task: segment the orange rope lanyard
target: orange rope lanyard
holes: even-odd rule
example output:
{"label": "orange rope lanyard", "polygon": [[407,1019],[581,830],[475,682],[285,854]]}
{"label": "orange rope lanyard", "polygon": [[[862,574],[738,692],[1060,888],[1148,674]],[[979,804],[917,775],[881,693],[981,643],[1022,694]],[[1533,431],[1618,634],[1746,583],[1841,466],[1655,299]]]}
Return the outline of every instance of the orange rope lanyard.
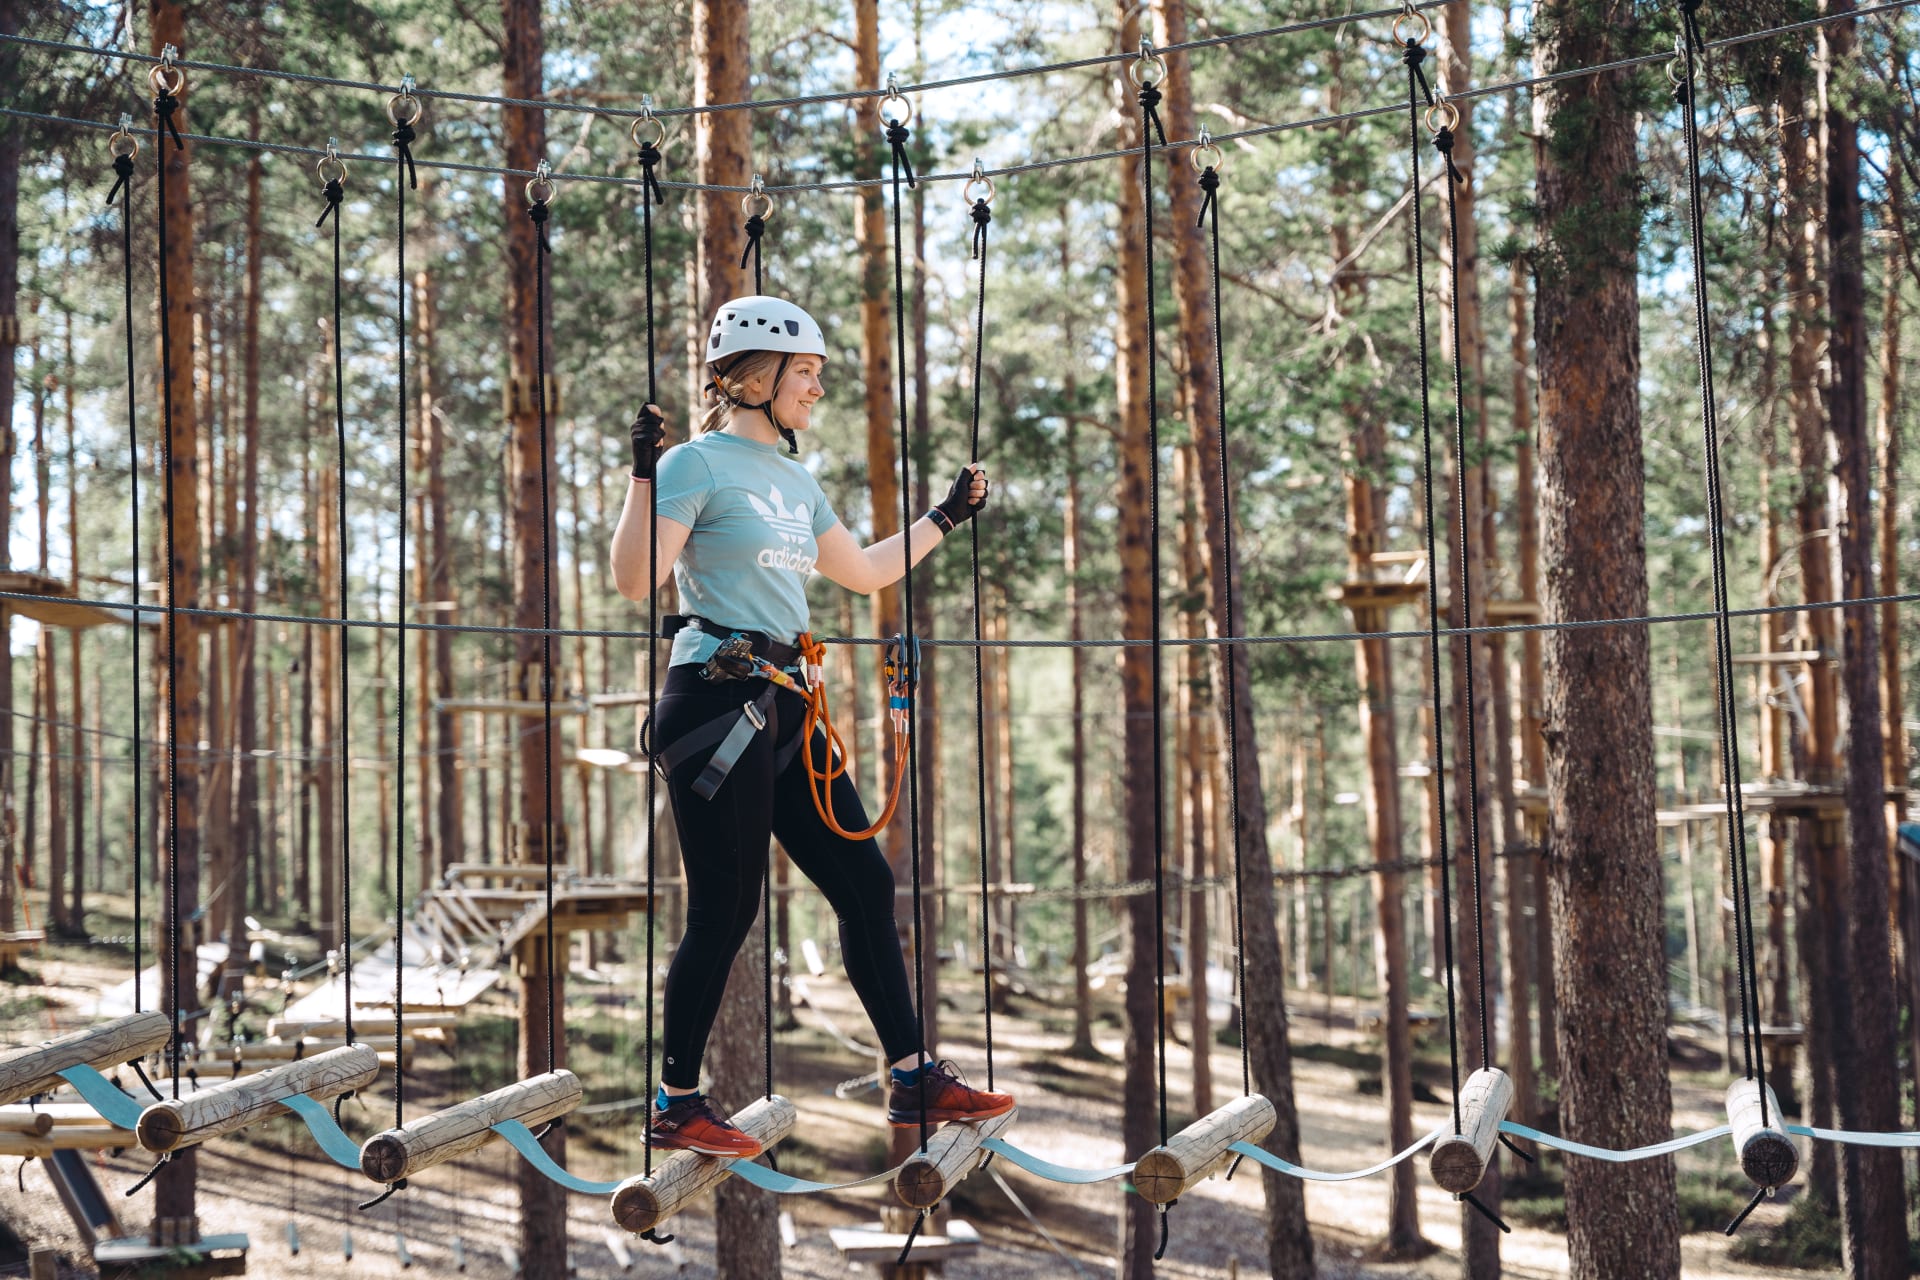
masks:
{"label": "orange rope lanyard", "polygon": [[[804,729],[805,743],[802,750],[815,807],[829,829],[845,839],[862,840],[874,836],[888,825],[894,815],[906,769],[906,748],[911,732],[911,703],[912,665],[903,654],[897,663],[890,657],[883,665],[893,729],[893,745],[896,764],[885,807],[879,819],[864,830],[850,831],[841,826],[833,812],[831,784],[847,771],[847,751],[831,720],[824,674],[826,646],[808,633],[799,636],[802,669],[806,676],[807,721]],[[812,757],[811,742],[816,725],[824,731],[826,742],[825,765],[817,767]]]}

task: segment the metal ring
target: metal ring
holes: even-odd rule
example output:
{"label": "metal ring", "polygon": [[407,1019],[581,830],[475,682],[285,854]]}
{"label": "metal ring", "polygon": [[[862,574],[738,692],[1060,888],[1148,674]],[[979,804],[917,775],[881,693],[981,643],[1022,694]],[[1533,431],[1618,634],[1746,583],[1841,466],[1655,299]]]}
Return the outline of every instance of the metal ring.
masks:
{"label": "metal ring", "polygon": [[[149,82],[152,89],[158,94],[177,95],[184,86],[184,70],[169,63],[163,63],[152,66],[149,71]],[[173,77],[170,85],[166,80],[169,74]]]}
{"label": "metal ring", "polygon": [[[636,147],[652,146],[656,149],[661,148],[669,134],[665,122],[657,117],[651,115],[636,117],[630,126],[629,133],[630,139]],[[657,134],[650,142],[642,140],[640,135],[641,127],[647,124],[653,125]]]}
{"label": "metal ring", "polygon": [[[753,191],[741,199],[741,213],[750,218],[758,217],[763,220],[770,219],[774,211],[774,203],[771,197],[763,191]],[[756,199],[761,202],[760,211],[756,213],[751,206]]]}
{"label": "metal ring", "polygon": [[[1425,119],[1430,132],[1437,133],[1444,129],[1450,132],[1458,127],[1460,119],[1459,111],[1450,100],[1441,99],[1426,109]],[[1435,112],[1445,112],[1445,124],[1435,124]]]}
{"label": "metal ring", "polygon": [[[530,204],[544,205],[549,203],[555,193],[555,187],[551,178],[544,175],[537,175],[526,183],[525,194]],[[541,189],[543,194],[536,194],[536,189]]]}
{"label": "metal ring", "polygon": [[[410,92],[403,92],[392,95],[388,101],[386,109],[390,122],[397,127],[410,126],[418,122],[424,109],[420,100]],[[410,113],[403,119],[400,113],[403,107],[410,108]]]}
{"label": "metal ring", "polygon": [[1681,56],[1677,55],[1666,65],[1666,75],[1672,87],[1676,89],[1682,88],[1688,79],[1684,66],[1684,62]]}
{"label": "metal ring", "polygon": [[[336,154],[330,154],[320,158],[316,164],[316,172],[324,182],[344,182],[347,175],[347,168],[342,159]],[[336,172],[330,175],[328,171],[328,165],[335,166]]]}
{"label": "metal ring", "polygon": [[[1141,54],[1129,65],[1127,75],[1137,89],[1164,83],[1168,76],[1167,65],[1163,56],[1156,52]],[[1145,80],[1141,78],[1142,68],[1153,68],[1154,74]]]}
{"label": "metal ring", "polygon": [[139,139],[125,129],[116,131],[109,137],[109,146],[110,154],[117,158],[137,156],[140,148]]}
{"label": "metal ring", "polygon": [[1412,13],[1403,13],[1394,19],[1392,30],[1395,46],[1404,47],[1408,42],[1402,31],[1402,25],[1410,17],[1420,22],[1420,33],[1416,42],[1422,44],[1432,35],[1431,22],[1424,13],[1416,11]]}
{"label": "metal ring", "polygon": [[[994,182],[990,176],[982,174],[968,178],[962,190],[963,202],[970,206],[980,200],[984,200],[988,205],[992,204],[996,194]],[[985,192],[984,196],[975,196],[975,187],[984,184]]]}
{"label": "metal ring", "polygon": [[[1190,154],[1190,160],[1197,173],[1212,168],[1217,174],[1224,171],[1224,154],[1217,144],[1209,140],[1196,144]],[[1210,154],[1212,158],[1203,164],[1202,158]]]}
{"label": "metal ring", "polygon": [[[914,115],[914,109],[912,101],[895,89],[889,89],[881,99],[878,109],[878,113],[882,122],[887,125],[905,125],[911,122]],[[899,104],[895,111],[901,112],[895,117],[888,117],[888,106],[894,103]]]}

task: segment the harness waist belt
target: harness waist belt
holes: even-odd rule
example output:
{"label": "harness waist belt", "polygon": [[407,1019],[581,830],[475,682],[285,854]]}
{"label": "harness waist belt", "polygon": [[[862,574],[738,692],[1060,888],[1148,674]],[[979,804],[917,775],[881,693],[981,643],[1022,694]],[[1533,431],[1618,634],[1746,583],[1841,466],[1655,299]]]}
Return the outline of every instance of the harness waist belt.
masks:
{"label": "harness waist belt", "polygon": [[777,667],[786,668],[799,660],[800,650],[794,645],[777,640],[758,630],[728,627],[696,615],[671,614],[663,619],[664,637],[670,641],[680,630],[690,627],[719,638],[737,634],[747,639],[751,644],[753,653]]}

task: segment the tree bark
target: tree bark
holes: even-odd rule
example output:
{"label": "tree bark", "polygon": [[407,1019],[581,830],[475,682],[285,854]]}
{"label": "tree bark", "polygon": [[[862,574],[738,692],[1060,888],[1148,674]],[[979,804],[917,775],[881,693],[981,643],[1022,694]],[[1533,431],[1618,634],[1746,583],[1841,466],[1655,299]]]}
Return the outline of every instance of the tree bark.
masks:
{"label": "tree bark", "polygon": [[[420,377],[420,418],[426,453],[425,463],[428,519],[426,600],[439,607],[432,616],[442,622],[458,621],[446,471],[446,429],[435,408],[438,394],[435,340],[438,328],[438,292],[431,274],[423,269],[415,277],[416,339]],[[434,714],[435,830],[436,873],[466,857],[462,779],[458,764],[461,741],[461,722],[454,712],[441,711]],[[431,640],[434,699],[443,700],[454,697],[453,632],[435,631]]]}
{"label": "tree bark", "polygon": [[[508,181],[502,207],[506,236],[506,332],[510,382],[515,391],[510,418],[515,626],[538,629],[552,612],[555,527],[551,517],[552,432],[541,440],[541,406],[536,364],[544,338],[536,316],[535,272],[540,243],[517,183]],[[560,933],[549,956],[543,940],[522,945],[520,959],[519,1069],[523,1077],[565,1066],[564,986],[567,971],[565,933]],[[518,862],[561,861],[567,846],[559,797],[558,735],[535,719],[517,729],[520,832],[511,857]],[[562,1280],[569,1272],[565,1192],[522,1161],[515,1165],[520,1204],[519,1240],[524,1272],[531,1280]],[[505,52],[502,87],[508,97],[532,99],[543,96],[544,35],[540,0],[502,0]],[[552,643],[535,634],[515,637],[516,697],[535,701],[557,685]],[[544,114],[536,109],[508,108],[504,110],[507,166],[523,171],[533,170],[545,154]],[[548,1128],[541,1144],[564,1165],[566,1126],[559,1123]]]}
{"label": "tree bark", "polygon": [[[1899,1128],[1898,1013],[1888,928],[1889,878],[1878,620],[1873,606],[1854,606],[1843,613],[1843,673],[1847,711],[1846,804],[1848,835],[1845,986],[1852,992],[1852,1008],[1836,1007],[1834,1057],[1835,1091],[1843,1127],[1858,1132],[1890,1132]],[[1858,126],[1846,97],[1831,94],[1824,122],[1827,171],[1826,227],[1829,253],[1830,378],[1826,399],[1843,505],[1838,535],[1843,591],[1850,600],[1874,595],[1873,456],[1867,421],[1867,333]],[[1847,1144],[1842,1150],[1841,1212],[1849,1274],[1868,1280],[1904,1276],[1908,1267],[1903,1161],[1896,1150]],[[1855,25],[1850,20],[1820,29],[1830,68],[1851,64],[1858,46]],[[1854,0],[1833,0],[1829,12],[1851,12]]]}
{"label": "tree bark", "polygon": [[[19,250],[18,217],[19,175],[24,129],[12,127],[0,131],[0,402],[9,408],[0,418],[0,488],[3,492],[5,515],[0,517],[0,569],[10,570],[14,507],[12,478],[15,447],[12,419],[20,325],[17,309]],[[10,643],[0,642],[0,932],[15,928],[18,851],[15,803],[14,675]],[[0,41],[0,83],[20,84],[20,46]],[[0,0],[0,35],[18,34],[26,5],[22,0]],[[10,610],[0,601],[0,638],[10,635]]]}
{"label": "tree bark", "polygon": [[[1250,666],[1245,645],[1216,645],[1216,687],[1230,692],[1237,759],[1236,795],[1242,868],[1237,887],[1244,924],[1243,946],[1249,978],[1245,993],[1248,1044],[1254,1087],[1274,1105],[1278,1120],[1263,1145],[1291,1160],[1299,1155],[1299,1127],[1294,1097],[1285,992],[1286,964],[1277,933],[1265,797],[1262,785]],[[1263,1169],[1269,1268],[1277,1275],[1310,1279],[1316,1272],[1301,1182]],[[1211,634],[1244,635],[1239,607],[1239,567],[1237,555],[1217,558],[1216,571],[1235,590],[1216,592]],[[1195,447],[1202,476],[1219,476],[1222,459],[1222,433],[1217,419],[1200,412],[1195,423]],[[1207,546],[1222,546],[1225,509],[1218,484],[1201,486]],[[1169,44],[1186,38],[1185,10],[1169,2],[1163,12]],[[1174,88],[1188,82],[1182,58],[1171,57],[1169,82]],[[1212,366],[1210,350],[1206,364],[1188,365],[1194,383],[1206,383]],[[1128,229],[1138,220],[1137,204],[1131,218],[1123,198],[1120,225]],[[1123,25],[1121,48],[1138,46],[1137,31],[1129,39]],[[1232,593],[1236,604],[1233,616],[1226,616],[1225,596]],[[1177,180],[1173,185],[1176,201],[1191,190]],[[1122,113],[1135,115],[1129,94],[1122,97]],[[1130,164],[1121,189],[1136,185]],[[1145,317],[1146,301],[1135,298],[1133,309]],[[1122,316],[1129,312],[1123,296],[1115,304]],[[1180,205],[1175,203],[1174,224],[1178,227]],[[1230,696],[1219,699],[1224,714]],[[1129,277],[1123,261],[1120,280]]]}
{"label": "tree bark", "polygon": [[[1139,161],[1127,156],[1118,165],[1120,234],[1114,279],[1116,423],[1120,449],[1119,509],[1144,512],[1149,502],[1148,399],[1148,328],[1152,291],[1144,284],[1145,248],[1140,231],[1143,209]],[[1126,899],[1130,946],[1125,982],[1126,1036],[1124,1050],[1122,1134],[1125,1151],[1135,1157],[1154,1146],[1162,1136],[1156,1121],[1157,936],[1152,899],[1143,895]],[[1146,725],[1154,712],[1151,663],[1159,656],[1145,647],[1123,648],[1120,658],[1123,709],[1128,730],[1123,748],[1123,815],[1128,879],[1151,878],[1156,866],[1155,743]],[[1146,522],[1136,519],[1122,522],[1119,539],[1120,588],[1123,634],[1137,639],[1148,635],[1153,625],[1154,594]],[[1137,1195],[1126,1195],[1122,1223],[1119,1280],[1150,1280],[1157,1237],[1153,1207]],[[1124,75],[1115,80],[1116,102],[1123,123],[1117,143],[1124,149],[1141,145],[1140,122]],[[1124,0],[1117,0],[1120,32],[1117,48],[1136,47],[1141,33],[1138,12]]]}
{"label": "tree bark", "polygon": [[[1070,853],[1075,896],[1072,903],[1072,965],[1074,976],[1074,1024],[1068,1055],[1087,1059],[1096,1055],[1091,1029],[1092,1005],[1089,965],[1088,903],[1077,892],[1087,881],[1087,746],[1085,722],[1086,670],[1084,651],[1076,644],[1085,637],[1084,608],[1080,583],[1084,550],[1084,508],[1080,485],[1081,462],[1076,370],[1078,351],[1070,308],[1063,316],[1063,341],[1067,354],[1062,382],[1067,410],[1063,443],[1067,473],[1063,523],[1062,575],[1065,582],[1068,637],[1077,646],[1069,649],[1070,677]],[[1072,280],[1072,224],[1070,207],[1063,204],[1060,213],[1061,280]]]}
{"label": "tree bark", "polygon": [[[1664,1140],[1672,1132],[1665,1050],[1666,993],[1662,875],[1657,838],[1648,633],[1638,626],[1552,631],[1545,642],[1549,840],[1563,1132],[1582,1141],[1621,1148]],[[1628,76],[1612,72],[1544,88],[1535,101],[1541,233],[1535,331],[1545,452],[1546,619],[1555,621],[1640,616],[1649,604],[1642,525],[1645,502],[1639,398],[1635,115]],[[1577,1280],[1626,1275],[1678,1277],[1680,1269],[1674,1164],[1666,1158],[1626,1165],[1571,1161],[1566,1169],[1571,1275]],[[1554,0],[1537,18],[1536,65],[1544,73],[1619,57],[1631,32],[1609,11],[1572,0]]]}
{"label": "tree bark", "polygon": [[[242,500],[246,516],[239,532],[237,608],[248,614],[257,609],[261,519],[260,496],[260,322],[263,260],[262,158],[257,152],[248,162],[245,217],[245,288],[242,342]],[[260,741],[258,631],[256,622],[243,621],[235,624],[236,661],[239,681],[237,710],[235,827],[237,848],[244,851],[250,873],[239,878],[241,886],[252,886],[232,903],[229,928],[245,947],[245,917],[251,901],[272,902],[265,894],[266,864],[272,858],[272,847],[263,837],[260,810],[261,772],[270,766],[253,754]],[[257,97],[249,115],[250,136],[259,136]]]}
{"label": "tree bark", "polygon": [[[161,1007],[176,1017],[199,1004],[195,990],[196,957],[192,927],[199,897],[201,776],[197,746],[202,736],[200,631],[191,615],[181,615],[163,625],[158,654],[162,738],[179,745],[169,797],[171,831],[163,840],[162,884],[177,876],[179,901],[162,896],[155,950],[165,969],[181,974],[178,1005],[169,983]],[[174,542],[170,566],[175,604],[181,608],[199,608],[203,552],[200,536],[198,425],[194,392],[192,339],[197,301],[194,279],[194,216],[189,183],[191,149],[156,143],[160,161],[166,168],[167,251],[159,265],[167,280],[168,302],[164,320],[171,332],[171,358],[163,363],[161,394],[171,406],[167,489],[173,508]],[[155,1219],[195,1219],[196,1162],[193,1151],[180,1152],[161,1169],[155,1181]],[[183,8],[178,0],[150,0],[151,52],[158,55],[170,44],[190,58]],[[190,87],[182,91],[174,122],[181,135],[190,134]],[[167,939],[178,924],[180,948],[169,953]]]}

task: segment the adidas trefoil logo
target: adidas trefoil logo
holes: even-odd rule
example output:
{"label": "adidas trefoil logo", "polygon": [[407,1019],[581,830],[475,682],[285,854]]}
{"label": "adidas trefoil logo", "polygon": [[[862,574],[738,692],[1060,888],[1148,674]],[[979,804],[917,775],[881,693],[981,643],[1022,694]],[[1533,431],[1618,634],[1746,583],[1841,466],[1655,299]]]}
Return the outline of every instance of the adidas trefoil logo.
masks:
{"label": "adidas trefoil logo", "polygon": [[789,545],[803,544],[812,532],[808,506],[803,502],[790,509],[786,506],[778,486],[770,486],[771,506],[754,495],[748,495],[749,502],[771,528]]}

